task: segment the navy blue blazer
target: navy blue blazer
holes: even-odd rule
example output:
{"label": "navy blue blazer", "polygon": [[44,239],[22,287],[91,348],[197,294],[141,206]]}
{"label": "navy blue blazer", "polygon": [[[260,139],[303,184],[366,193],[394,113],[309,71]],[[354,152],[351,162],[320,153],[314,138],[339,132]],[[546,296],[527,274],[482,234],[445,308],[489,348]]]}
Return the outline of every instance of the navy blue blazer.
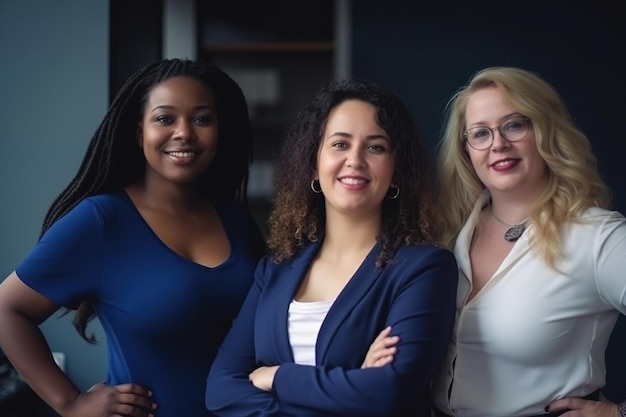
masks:
{"label": "navy blue blazer", "polygon": [[[207,379],[205,403],[208,409],[219,416],[227,417],[264,416],[324,417],[335,416],[430,416],[429,384],[433,374],[443,357],[451,337],[455,317],[458,270],[454,255],[446,249],[429,246],[402,246],[387,266],[379,270],[374,267],[380,251],[378,243],[370,252],[362,264],[334,302],[321,326],[316,345],[316,366],[295,364],[288,337],[288,308],[319,247],[319,242],[304,247],[291,261],[275,264],[267,256],[261,260],[255,272],[255,282],[217,355]],[[381,330],[392,325],[392,335],[399,335],[398,350],[392,363],[380,368],[360,369],[370,345]],[[256,388],[248,379],[249,373],[261,365],[279,365],[271,393]]]}

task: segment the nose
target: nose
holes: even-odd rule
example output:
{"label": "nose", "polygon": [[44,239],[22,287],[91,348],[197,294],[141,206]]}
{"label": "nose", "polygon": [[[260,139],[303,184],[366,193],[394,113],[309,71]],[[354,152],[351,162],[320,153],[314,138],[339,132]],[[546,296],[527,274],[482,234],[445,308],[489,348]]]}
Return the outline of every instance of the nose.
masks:
{"label": "nose", "polygon": [[356,149],[354,149],[349,152],[348,157],[346,161],[346,165],[349,167],[356,168],[361,168],[365,166],[365,163],[362,152]]}
{"label": "nose", "polygon": [[509,141],[505,139],[498,128],[494,128],[496,129],[491,129],[493,137],[493,140],[491,148],[492,150],[496,150],[506,149],[510,147],[511,146]]}
{"label": "nose", "polygon": [[188,121],[184,120],[179,120],[175,126],[175,130],[173,135],[174,139],[186,142],[193,139],[194,131],[192,124]]}

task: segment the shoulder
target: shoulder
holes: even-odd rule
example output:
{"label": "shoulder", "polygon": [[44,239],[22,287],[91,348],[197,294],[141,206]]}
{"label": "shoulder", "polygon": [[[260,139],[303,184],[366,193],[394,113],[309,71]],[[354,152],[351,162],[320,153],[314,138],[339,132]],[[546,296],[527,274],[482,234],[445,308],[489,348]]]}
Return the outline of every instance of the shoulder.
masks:
{"label": "shoulder", "polygon": [[413,277],[419,277],[430,276],[439,280],[445,280],[456,281],[458,278],[458,268],[455,256],[451,251],[445,248],[431,245],[409,245],[399,248],[394,257],[388,265],[388,269],[390,272]]}
{"label": "shoulder", "polygon": [[273,258],[271,254],[266,254],[261,260],[258,265],[258,269],[261,269],[267,272],[272,272],[281,273],[281,271],[290,271],[294,269],[307,269],[315,256],[319,248],[320,242],[309,242],[300,248],[291,258],[278,262]]}
{"label": "shoulder", "polygon": [[597,207],[592,207],[583,211],[580,215],[581,219],[591,222],[599,223],[607,221],[615,221],[622,222],[626,220],[626,219],[622,213],[601,208]]}
{"label": "shoulder", "polygon": [[124,202],[123,195],[117,194],[99,194],[87,197],[81,200],[66,214],[55,223],[65,224],[77,222],[94,221],[100,222],[112,219],[120,211],[120,207],[133,208],[131,201]]}
{"label": "shoulder", "polygon": [[107,221],[111,221],[122,217],[126,218],[136,212],[136,208],[128,196],[123,192],[119,192],[117,193],[106,193],[94,195],[83,199],[76,207],[76,209],[86,211],[90,210],[100,217]]}
{"label": "shoulder", "polygon": [[620,212],[607,210],[601,208],[594,207],[584,210],[579,216],[579,221],[575,222],[569,224],[569,229],[574,232],[589,233],[598,233],[611,232],[615,230],[626,230],[626,218]]}
{"label": "shoulder", "polygon": [[93,195],[85,198],[76,206],[89,206],[96,207],[103,211],[109,211],[112,209],[116,209],[121,206],[128,207],[133,206],[131,201],[126,194],[122,192],[116,193],[106,193]]}
{"label": "shoulder", "polygon": [[582,212],[577,220],[564,224],[562,231],[562,241],[563,251],[566,257],[579,259],[577,260],[581,261],[585,258],[591,262],[598,257],[600,253],[608,253],[616,248],[623,248],[626,243],[626,218],[619,212],[607,210],[599,208],[589,208]]}
{"label": "shoulder", "polygon": [[394,260],[404,260],[410,262],[444,262],[454,264],[456,267],[456,262],[454,254],[446,248],[432,245],[407,245],[399,248],[394,257]]}

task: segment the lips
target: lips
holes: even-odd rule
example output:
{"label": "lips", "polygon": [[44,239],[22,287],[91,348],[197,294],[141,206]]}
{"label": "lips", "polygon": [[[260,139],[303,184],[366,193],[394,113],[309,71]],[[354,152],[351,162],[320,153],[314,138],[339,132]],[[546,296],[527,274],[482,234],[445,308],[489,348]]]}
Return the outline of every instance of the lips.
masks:
{"label": "lips", "polygon": [[342,183],[348,185],[360,185],[365,184],[369,181],[367,179],[360,177],[344,177],[337,179]]}
{"label": "lips", "polygon": [[192,157],[196,155],[196,152],[190,151],[165,151],[165,153],[171,156],[177,157],[184,158]]}
{"label": "lips", "polygon": [[491,165],[492,168],[499,171],[505,171],[513,168],[519,164],[520,160],[521,159],[504,159],[497,161]]}

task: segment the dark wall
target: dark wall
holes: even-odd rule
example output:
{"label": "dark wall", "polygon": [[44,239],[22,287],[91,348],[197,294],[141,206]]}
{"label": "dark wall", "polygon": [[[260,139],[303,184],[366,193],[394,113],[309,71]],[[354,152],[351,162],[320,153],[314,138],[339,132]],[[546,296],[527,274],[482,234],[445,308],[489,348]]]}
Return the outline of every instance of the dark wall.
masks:
{"label": "dark wall", "polygon": [[474,72],[484,67],[498,65],[519,66],[539,73],[557,88],[567,103],[577,125],[589,135],[600,162],[600,170],[615,193],[615,208],[626,213],[626,189],[621,182],[625,172],[622,160],[626,150],[626,124],[621,120],[626,112],[624,97],[626,89],[623,77],[626,67],[622,62],[625,57],[624,25],[616,9],[589,9],[587,4],[579,6],[557,2],[529,2],[525,5],[477,6],[474,1],[463,6],[413,4],[400,0],[387,0],[383,6],[376,0],[359,0],[353,6],[353,72],[355,76],[371,78],[395,91],[410,105],[433,149],[439,137],[445,103],[458,88],[466,83]]}
{"label": "dark wall", "polygon": [[162,29],[163,23],[163,0],[109,0],[110,41],[109,46],[109,91],[110,101],[114,98],[118,91],[133,73],[149,63],[161,59],[163,39]]}
{"label": "dark wall", "polygon": [[[518,66],[539,73],[558,90],[567,104],[575,122],[589,137],[599,162],[599,170],[614,193],[614,209],[626,214],[626,187],[622,184],[626,174],[624,159],[626,155],[625,91],[625,26],[617,6],[592,6],[587,2],[577,5],[562,1],[531,1],[513,4],[468,2],[462,5],[447,1],[429,5],[399,0],[359,0],[353,2],[353,76],[374,80],[396,92],[411,108],[434,154],[441,130],[445,104],[455,91],[467,82],[472,74],[483,67],[501,65]],[[605,392],[609,398],[618,401],[626,398],[626,360],[623,354],[626,350],[626,320],[622,315],[612,337],[607,356],[608,377]]]}

